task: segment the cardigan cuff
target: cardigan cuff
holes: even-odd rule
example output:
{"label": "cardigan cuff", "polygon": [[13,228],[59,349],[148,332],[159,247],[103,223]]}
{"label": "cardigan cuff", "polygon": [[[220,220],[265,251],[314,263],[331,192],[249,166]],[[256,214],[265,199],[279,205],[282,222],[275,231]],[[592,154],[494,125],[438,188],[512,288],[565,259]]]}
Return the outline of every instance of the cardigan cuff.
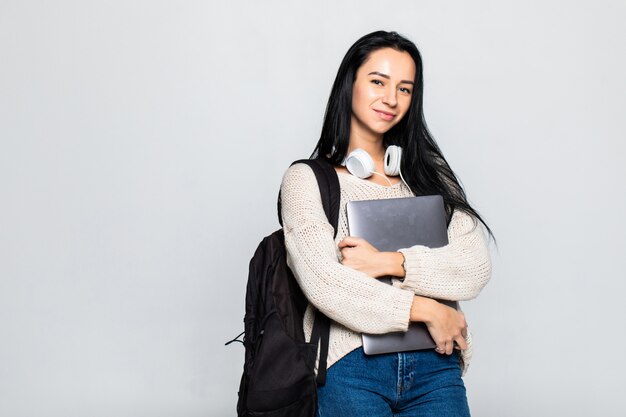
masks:
{"label": "cardigan cuff", "polygon": [[418,286],[417,280],[420,275],[422,254],[430,249],[425,246],[416,245],[410,248],[403,248],[396,251],[403,255],[404,259],[403,265],[405,273],[404,279],[401,281],[400,288],[414,291]]}
{"label": "cardigan cuff", "polygon": [[414,297],[414,292],[407,290],[398,291],[399,297],[395,301],[391,310],[393,327],[390,331],[396,331],[407,332],[410,321],[410,315]]}

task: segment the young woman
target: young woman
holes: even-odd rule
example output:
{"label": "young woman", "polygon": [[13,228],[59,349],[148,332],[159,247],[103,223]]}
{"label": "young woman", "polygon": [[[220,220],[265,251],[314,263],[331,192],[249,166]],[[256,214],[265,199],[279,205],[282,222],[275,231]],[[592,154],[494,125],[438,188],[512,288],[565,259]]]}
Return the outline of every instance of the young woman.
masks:
{"label": "young woman", "polygon": [[[480,216],[469,204],[462,188],[427,128],[423,116],[423,74],[420,54],[412,42],[394,32],[378,31],[362,37],[349,49],[340,66],[327,107],[321,136],[312,156],[325,158],[336,167],[341,189],[339,229],[335,239],[322,207],[320,194],[313,171],[305,164],[295,164],[286,171],[281,185],[283,226],[288,255],[287,260],[310,304],[305,315],[304,326],[308,341],[316,309],[332,319],[326,384],[318,389],[318,417],[361,416],[470,416],[462,376],[467,368],[471,354],[471,340],[463,314],[433,299],[466,300],[476,297],[490,279],[491,265],[484,229],[492,233]],[[434,249],[419,245],[394,252],[380,252],[362,238],[348,236],[345,204],[350,201],[433,195],[443,195],[447,214],[449,245]],[[361,346],[361,333],[384,333],[407,330],[410,321],[424,322],[437,345],[437,349],[367,356]],[[375,174],[366,179],[352,175],[341,163],[357,148],[372,157]],[[402,148],[400,177],[385,174],[384,159],[386,149],[393,144]],[[392,286],[379,282],[376,278],[390,275],[396,277]]]}

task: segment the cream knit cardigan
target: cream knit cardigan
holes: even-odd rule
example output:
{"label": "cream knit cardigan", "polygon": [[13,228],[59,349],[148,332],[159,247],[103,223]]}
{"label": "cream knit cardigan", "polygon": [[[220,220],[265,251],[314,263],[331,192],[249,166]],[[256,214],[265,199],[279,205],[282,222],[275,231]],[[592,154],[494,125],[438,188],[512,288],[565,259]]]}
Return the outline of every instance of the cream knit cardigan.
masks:
{"label": "cream knit cardigan", "polygon": [[[449,245],[433,249],[420,245],[398,250],[405,255],[406,277],[394,280],[393,286],[382,283],[366,274],[341,264],[341,254],[336,244],[348,234],[346,207],[347,201],[410,197],[415,195],[401,181],[389,187],[381,185],[342,172],[338,173],[341,190],[340,210],[337,235],[333,240],[333,228],[328,222],[322,206],[320,193],[313,170],[305,164],[294,164],[286,171],[281,184],[282,216],[288,263],[309,302],[304,319],[305,337],[309,341],[316,308],[332,319],[329,342],[328,367],[332,365],[348,353],[362,345],[361,333],[383,333],[407,330],[413,294],[434,298],[452,300],[468,300],[476,297],[491,277],[491,261],[483,228],[474,218],[458,210],[454,212],[448,230]],[[472,351],[471,336],[468,331],[468,349],[462,351],[463,375],[469,365]]]}

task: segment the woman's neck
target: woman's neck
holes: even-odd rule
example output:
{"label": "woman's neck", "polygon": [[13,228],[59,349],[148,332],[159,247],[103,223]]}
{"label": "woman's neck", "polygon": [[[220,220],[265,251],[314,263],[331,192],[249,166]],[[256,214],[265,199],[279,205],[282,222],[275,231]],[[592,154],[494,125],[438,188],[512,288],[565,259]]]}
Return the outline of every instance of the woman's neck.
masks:
{"label": "woman's neck", "polygon": [[348,154],[355,149],[360,148],[366,151],[370,155],[377,165],[383,160],[385,151],[383,144],[383,135],[374,133],[375,132],[364,131],[361,126],[357,126],[354,119],[353,119],[349,141]]}

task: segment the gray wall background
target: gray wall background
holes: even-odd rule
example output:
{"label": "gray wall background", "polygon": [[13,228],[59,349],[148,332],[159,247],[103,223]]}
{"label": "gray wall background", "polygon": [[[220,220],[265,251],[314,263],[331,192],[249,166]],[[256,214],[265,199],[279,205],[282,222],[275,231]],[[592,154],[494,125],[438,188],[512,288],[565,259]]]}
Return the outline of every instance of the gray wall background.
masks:
{"label": "gray wall background", "polygon": [[241,331],[247,263],[261,237],[277,228],[275,201],[282,174],[292,160],[309,155],[317,139],[328,94],[342,55],[357,38],[376,29],[397,30],[417,42],[425,62],[425,114],[430,127],[473,202],[497,234],[493,279],[478,299],[464,304],[477,347],[466,383],[474,416],[625,416],[623,392],[623,297],[626,290],[624,159],[626,91],[626,4],[622,1],[347,1],[337,2],[239,1],[223,2],[175,1],[0,1],[0,356],[0,416],[233,416],[243,357],[241,346],[224,347],[224,342]]}

